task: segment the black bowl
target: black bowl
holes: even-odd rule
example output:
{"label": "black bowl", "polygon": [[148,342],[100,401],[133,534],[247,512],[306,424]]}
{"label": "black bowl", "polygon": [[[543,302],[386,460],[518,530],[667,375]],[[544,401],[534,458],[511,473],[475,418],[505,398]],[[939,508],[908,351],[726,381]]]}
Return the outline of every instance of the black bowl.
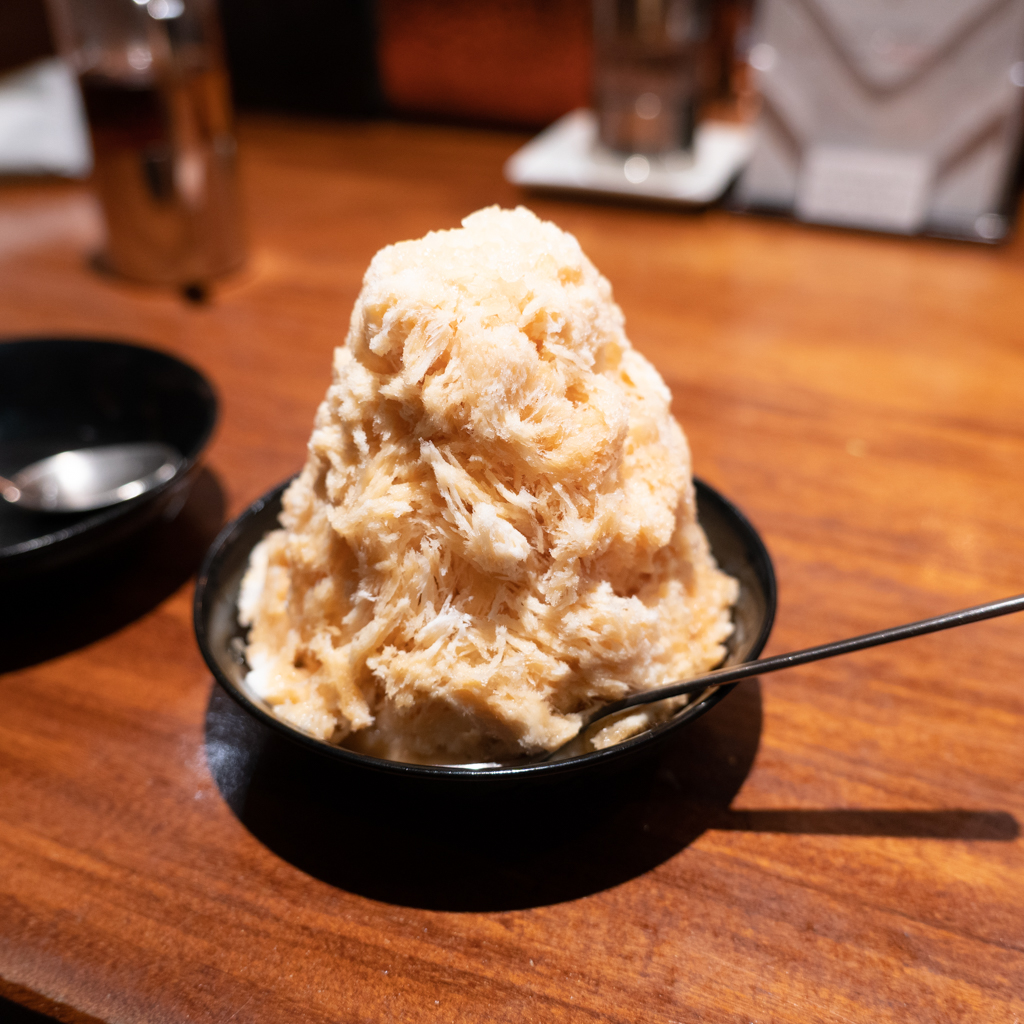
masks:
{"label": "black bowl", "polygon": [[158,441],[170,444],[184,456],[184,466],[173,479],[136,499],[93,512],[59,514],[30,512],[0,501],[0,580],[50,570],[120,542],[162,514],[170,514],[185,498],[198,459],[212,433],[217,417],[217,402],[212,386],[198,371],[170,355],[148,348],[113,341],[44,338],[7,341],[0,345],[0,475],[10,476],[25,465],[64,450],[135,441]]}
{"label": "black bowl", "polygon": [[[249,691],[244,681],[247,669],[242,652],[246,632],[237,622],[237,596],[251,551],[267,532],[277,527],[282,495],[288,480],[256,501],[215,539],[199,573],[194,599],[194,626],[203,657],[220,685],[245,711],[291,741],[358,772],[404,780],[417,785],[436,783],[494,787],[558,781],[623,769],[650,757],[675,738],[683,727],[718,703],[734,688],[730,685],[713,688],[667,721],[622,743],[575,757],[544,763],[481,769],[459,766],[410,764],[371,757],[333,745],[305,733],[277,718],[264,701]],[[771,559],[757,531],[736,507],[708,485],[696,479],[698,515],[720,567],[740,582],[740,595],[733,612],[734,632],[727,642],[726,666],[756,659],[767,641],[776,609],[776,583]]]}

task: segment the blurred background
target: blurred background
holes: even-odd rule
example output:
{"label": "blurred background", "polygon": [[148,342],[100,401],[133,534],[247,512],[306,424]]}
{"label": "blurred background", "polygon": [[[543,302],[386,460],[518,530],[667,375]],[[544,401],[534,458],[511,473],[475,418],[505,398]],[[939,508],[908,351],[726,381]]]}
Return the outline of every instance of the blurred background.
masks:
{"label": "blurred background", "polygon": [[[1024,57],[1024,2],[987,3],[983,0],[919,0],[894,6],[873,0],[503,0],[483,5],[464,0],[293,0],[48,0],[5,0],[0,37],[0,171],[85,176],[93,165],[108,224],[108,267],[135,279],[188,286],[240,264],[244,246],[235,190],[228,87],[236,110],[343,119],[392,118],[545,131],[506,164],[506,178],[523,187],[700,207],[720,202],[730,208],[860,229],[997,242],[1009,233],[1019,190]],[[218,86],[182,87],[177,100],[165,74],[143,148],[126,165],[123,109],[112,110],[109,86],[119,73],[100,70],[92,50],[119,46],[97,28],[120,5],[134,32],[160,29],[163,42],[125,73],[141,81],[160,73],[162,45],[181,82],[190,72],[189,40],[201,48]],[[91,152],[71,68],[85,88],[93,145]],[[182,108],[195,108],[183,127]]]}
{"label": "blurred background", "polygon": [[[136,0],[135,6],[170,30],[190,17],[219,17],[224,61],[236,109],[328,118],[396,118],[530,129],[558,128],[512,161],[505,173],[516,184],[698,205],[725,199],[729,206],[860,228],[996,242],[1009,232],[1020,181],[1021,96],[1024,91],[1024,3],[957,0],[886,5],[879,0],[502,0],[491,3],[426,0],[222,0],[214,11],[205,0]],[[0,170],[86,174],[91,162],[81,125],[75,135],[75,103],[50,59],[59,47],[75,66],[71,36],[56,42],[51,28],[78,16],[85,25],[113,3],[96,0],[51,0],[49,18],[44,0],[5,0],[0,39]],[[26,112],[32,92],[50,102],[51,135]],[[210,265],[227,266],[241,243],[224,243]],[[111,262],[127,267],[136,257],[114,251]],[[141,267],[135,274],[156,281],[160,271]]]}
{"label": "blurred background", "polygon": [[[370,117],[385,114],[540,129],[568,111],[590,103],[592,68],[592,12],[590,0],[501,0],[483,5],[466,0],[349,0],[344,4],[319,0],[222,0],[219,7],[236,107],[244,109],[346,117]],[[730,97],[743,63],[744,32],[749,23],[753,0],[722,0],[709,6],[711,24],[702,69],[709,98]],[[10,72],[56,52],[44,0],[5,0],[0,37],[0,72]]]}

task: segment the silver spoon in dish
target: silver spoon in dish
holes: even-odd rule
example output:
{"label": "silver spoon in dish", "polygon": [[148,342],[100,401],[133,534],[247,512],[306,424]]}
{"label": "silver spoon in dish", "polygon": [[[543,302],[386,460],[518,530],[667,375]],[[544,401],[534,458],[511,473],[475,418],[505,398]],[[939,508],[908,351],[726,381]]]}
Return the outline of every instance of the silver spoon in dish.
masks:
{"label": "silver spoon in dish", "polygon": [[184,462],[182,455],[171,446],[157,442],[137,442],[65,451],[36,462],[22,469],[10,479],[0,476],[0,496],[9,503],[32,511],[59,512],[79,512],[95,510],[135,498],[167,482],[177,474]]}
{"label": "silver spoon in dish", "polygon": [[590,742],[584,735],[590,727],[600,720],[630,708],[688,694],[702,692],[710,688],[804,664],[959,626],[1024,610],[1024,594],[923,620],[768,658],[719,669],[701,676],[636,693],[623,699],[593,708],[583,713],[580,730],[574,738],[555,750],[534,758],[533,763],[558,760],[567,755],[576,756],[585,750],[570,749]]}

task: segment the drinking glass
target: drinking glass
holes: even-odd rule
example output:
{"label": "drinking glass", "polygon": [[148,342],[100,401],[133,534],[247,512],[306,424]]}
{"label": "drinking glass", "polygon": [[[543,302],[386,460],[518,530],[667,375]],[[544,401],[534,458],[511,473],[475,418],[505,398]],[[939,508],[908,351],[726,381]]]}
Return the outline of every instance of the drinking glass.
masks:
{"label": "drinking glass", "polygon": [[634,153],[658,154],[676,150],[688,150],[692,147],[698,90],[697,71],[698,49],[707,34],[708,13],[705,0],[594,0],[594,87],[601,142],[610,149]]}
{"label": "drinking glass", "polygon": [[48,0],[60,48],[80,80],[94,148],[94,179],[106,219],[107,245],[103,260],[113,272],[141,281],[199,290],[211,278],[237,267],[244,257],[229,90],[215,8],[211,0]]}

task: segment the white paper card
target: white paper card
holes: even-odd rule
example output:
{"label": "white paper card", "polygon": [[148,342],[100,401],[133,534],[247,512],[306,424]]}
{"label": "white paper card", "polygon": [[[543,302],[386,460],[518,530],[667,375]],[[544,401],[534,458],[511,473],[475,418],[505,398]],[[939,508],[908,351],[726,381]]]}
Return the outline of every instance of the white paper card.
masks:
{"label": "white paper card", "polygon": [[88,129],[76,79],[60,58],[48,58],[0,77],[0,173],[34,174],[49,173],[78,177],[87,175],[92,163]]}
{"label": "white paper card", "polygon": [[916,232],[922,227],[927,211],[932,174],[931,162],[925,155],[829,145],[817,145],[809,148],[802,163],[797,192],[796,213],[804,220],[904,233]]}

